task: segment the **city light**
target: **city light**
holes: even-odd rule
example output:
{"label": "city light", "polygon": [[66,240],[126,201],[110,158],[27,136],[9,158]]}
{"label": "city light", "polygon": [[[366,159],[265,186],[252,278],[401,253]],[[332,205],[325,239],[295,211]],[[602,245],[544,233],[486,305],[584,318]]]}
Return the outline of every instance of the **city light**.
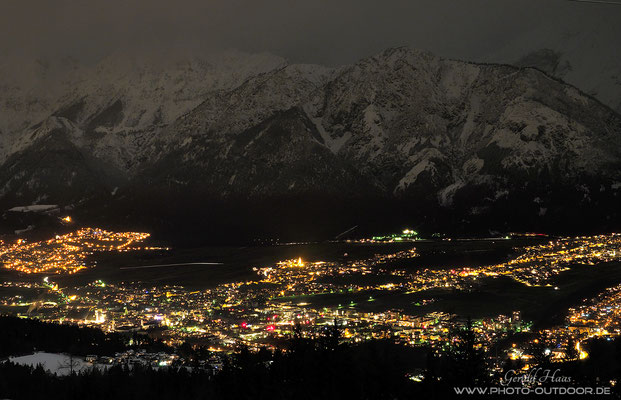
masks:
{"label": "city light", "polygon": [[84,228],[75,232],[60,236],[56,236],[52,239],[29,243],[21,238],[14,244],[0,243],[0,260],[4,268],[27,274],[73,274],[88,268],[87,257],[96,252],[122,252],[138,250],[153,250],[158,249],[153,247],[140,247],[135,245],[144,241],[150,236],[148,233],[130,232],[117,233],[95,228]]}
{"label": "city light", "polygon": [[[29,301],[21,295],[0,296],[0,306],[28,310],[21,314],[51,322],[96,326],[104,331],[135,332],[161,327],[159,334],[166,343],[179,344],[188,339],[208,340],[217,351],[233,349],[241,343],[253,348],[274,346],[274,339],[288,338],[301,326],[304,337],[314,337],[337,319],[343,328],[343,340],[355,343],[376,339],[388,340],[411,346],[429,346],[441,348],[451,343],[451,330],[464,324],[464,319],[456,314],[432,310],[422,313],[401,309],[375,306],[390,293],[411,295],[428,290],[469,291],[483,285],[481,277],[505,276],[528,287],[542,286],[552,288],[551,279],[577,263],[592,265],[621,259],[621,235],[610,235],[556,239],[546,243],[520,249],[514,257],[503,263],[473,267],[406,269],[398,266],[420,256],[416,248],[359,259],[347,258],[336,261],[310,261],[297,257],[254,269],[256,275],[252,279],[221,284],[206,290],[191,290],[179,285],[150,285],[139,282],[112,283],[98,280],[83,286],[63,287],[49,274],[36,283],[4,282],[1,287],[47,293],[47,299]],[[549,329],[533,332],[531,342],[514,344],[505,354],[507,358],[530,362],[543,342],[547,345],[544,354],[554,362],[569,361],[570,345],[574,347],[576,360],[590,356],[583,346],[591,337],[617,337],[621,332],[621,289],[619,284],[569,310],[566,323]],[[123,251],[145,249],[137,244],[148,238],[148,234],[107,232],[99,229],[84,229],[45,242],[22,242],[3,246],[2,259],[8,269],[29,273],[44,272],[48,274],[69,273],[86,267],[86,256],[96,251]],[[519,309],[508,315],[498,315],[474,320],[473,327],[478,347],[487,350],[513,332],[531,332],[532,322],[523,320]],[[417,300],[411,307],[433,306],[438,299],[431,297]],[[333,305],[322,304],[323,296],[341,296]],[[27,262],[37,259],[39,266],[27,268]],[[374,311],[364,309],[364,305],[373,305]],[[359,279],[366,276],[374,279]]]}

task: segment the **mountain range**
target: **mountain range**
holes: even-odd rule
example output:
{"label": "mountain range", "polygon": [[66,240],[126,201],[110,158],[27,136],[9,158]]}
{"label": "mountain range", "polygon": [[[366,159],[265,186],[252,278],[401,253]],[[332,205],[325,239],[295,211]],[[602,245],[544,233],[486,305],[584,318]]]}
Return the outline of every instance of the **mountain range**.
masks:
{"label": "mountain range", "polygon": [[[232,52],[205,58],[172,55],[163,61],[157,56],[116,54],[88,67],[67,59],[52,65],[40,62],[31,70],[19,71],[24,78],[0,81],[0,205],[3,209],[26,204],[69,204],[84,221],[139,225],[156,230],[207,236],[241,234],[292,237],[332,235],[358,224],[372,231],[405,224],[433,231],[568,229],[612,229],[619,224],[618,205],[621,182],[621,116],[612,108],[557,77],[564,67],[561,60],[552,60],[553,70],[530,64],[555,56],[544,51],[515,65],[474,63],[440,58],[430,53],[406,48],[393,48],[350,65],[333,68],[316,65],[291,64],[278,56]],[[31,80],[29,73],[45,78]]]}

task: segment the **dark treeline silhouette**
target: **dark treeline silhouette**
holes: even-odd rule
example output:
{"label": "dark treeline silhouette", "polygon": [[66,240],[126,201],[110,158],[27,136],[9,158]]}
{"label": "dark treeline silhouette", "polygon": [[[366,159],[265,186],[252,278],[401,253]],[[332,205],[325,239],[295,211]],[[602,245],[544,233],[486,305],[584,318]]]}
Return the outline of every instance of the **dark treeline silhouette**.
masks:
{"label": "dark treeline silhouette", "polygon": [[0,357],[28,354],[35,351],[58,352],[85,355],[89,354],[100,355],[109,355],[129,348],[130,340],[136,346],[161,350],[167,350],[167,347],[145,335],[107,334],[97,328],[80,327],[73,325],[63,325],[47,323],[32,319],[26,319],[9,316],[0,316]]}
{"label": "dark treeline silhouette", "polygon": [[[65,376],[50,375],[40,367],[26,367],[7,362],[0,362],[0,398],[21,399],[237,399],[433,399],[472,397],[455,394],[453,387],[498,385],[500,375],[490,376],[488,366],[489,359],[480,347],[469,322],[452,333],[449,343],[441,351],[429,349],[426,366],[415,362],[420,354],[420,349],[397,345],[388,340],[376,340],[358,344],[343,343],[341,330],[337,324],[326,328],[312,339],[304,337],[300,326],[296,326],[286,349],[274,351],[264,348],[257,352],[241,347],[231,355],[223,356],[221,370],[214,374],[208,362],[201,369],[185,366],[156,369],[136,365],[132,367],[116,366],[103,370],[94,369]],[[572,376],[572,386],[609,386],[609,381],[621,378],[621,341],[595,340],[588,343],[589,359],[554,364],[545,353],[537,354],[534,361],[537,367],[559,369],[561,375]],[[188,364],[198,366],[198,360],[208,361],[213,355],[203,348],[196,349],[186,344],[175,350],[195,363]],[[524,365],[517,361],[507,361],[505,371],[512,369],[518,370]],[[51,332],[55,330],[53,325],[26,321],[29,327],[40,325]],[[419,374],[423,375],[422,383],[409,378]],[[615,392],[610,398],[619,398],[619,393]],[[92,336],[95,342],[103,336]],[[62,331],[65,327],[55,326]],[[14,324],[24,322],[9,321]]]}
{"label": "dark treeline silhouette", "polygon": [[[174,368],[152,369],[136,365],[131,368],[118,366],[111,367],[104,371],[91,370],[63,377],[47,374],[41,368],[24,367],[8,362],[0,364],[0,397],[15,399],[43,398],[50,399],[410,399],[417,394],[417,385],[407,377],[413,366],[413,350],[387,341],[374,341],[354,346],[341,343],[340,331],[337,326],[325,330],[318,338],[308,339],[303,337],[299,328],[289,342],[289,348],[282,351],[263,349],[255,353],[243,347],[231,355],[224,357],[222,370],[215,374],[208,368]],[[197,352],[191,352],[190,357],[199,356]]]}
{"label": "dark treeline silhouette", "polygon": [[480,347],[470,319],[468,319],[465,325],[451,330],[449,338],[449,344],[441,351],[430,349],[427,355],[427,361],[421,391],[429,398],[452,398],[454,394],[453,387],[483,387],[490,386],[492,379],[489,374],[485,354]]}

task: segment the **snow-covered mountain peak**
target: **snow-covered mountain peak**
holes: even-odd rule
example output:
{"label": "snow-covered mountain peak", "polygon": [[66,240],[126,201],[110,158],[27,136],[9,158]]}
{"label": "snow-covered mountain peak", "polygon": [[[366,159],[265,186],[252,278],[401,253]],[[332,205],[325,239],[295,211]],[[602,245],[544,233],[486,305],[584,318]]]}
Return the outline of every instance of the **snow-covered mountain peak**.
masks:
{"label": "snow-covered mountain peak", "polygon": [[[78,70],[76,81],[60,99],[40,105],[38,117],[19,132],[19,140],[9,140],[0,181],[4,186],[4,201],[41,198],[43,192],[47,201],[106,193],[119,185],[118,198],[153,199],[140,192],[206,198],[219,202],[234,197],[243,203],[257,199],[268,203],[277,196],[370,197],[426,210],[451,210],[462,218],[491,214],[518,201],[532,203],[528,196],[540,198],[535,211],[525,206],[524,213],[540,218],[540,207],[551,210],[558,204],[557,191],[574,198],[572,205],[579,207],[584,201],[607,202],[617,197],[621,156],[621,117],[593,98],[537,69],[446,60],[424,51],[396,48],[336,69],[312,65],[289,64],[279,58],[232,53],[221,60],[172,57],[158,64],[141,55],[125,60],[118,54]],[[72,182],[74,193],[58,191],[45,182]],[[543,52],[557,68],[556,53]],[[52,165],[41,170],[40,159]]]}
{"label": "snow-covered mountain peak", "polygon": [[[173,52],[165,54],[146,52],[116,52],[94,63],[82,65],[70,59],[34,61],[21,70],[15,65],[5,63],[0,67],[5,83],[0,83],[4,90],[0,94],[0,162],[20,148],[16,143],[27,145],[28,142],[19,137],[24,130],[51,115],[67,118],[87,134],[96,132],[100,135],[126,135],[132,132],[152,131],[152,127],[168,124],[200,104],[208,93],[220,90],[229,90],[240,85],[250,77],[283,67],[287,62],[282,58],[265,53],[249,54],[237,51],[228,51],[218,54],[197,55],[189,52]],[[136,137],[144,136],[137,132]],[[116,160],[122,164],[126,161]]]}

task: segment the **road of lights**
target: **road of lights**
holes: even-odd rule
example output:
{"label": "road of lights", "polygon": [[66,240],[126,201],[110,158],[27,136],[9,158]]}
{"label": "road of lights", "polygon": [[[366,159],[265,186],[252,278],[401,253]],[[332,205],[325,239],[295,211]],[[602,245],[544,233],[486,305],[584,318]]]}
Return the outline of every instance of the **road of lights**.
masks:
{"label": "road of lights", "polygon": [[47,240],[30,243],[21,239],[13,244],[0,243],[0,260],[4,268],[28,274],[73,274],[88,267],[87,262],[87,257],[95,252],[121,252],[154,248],[136,246],[151,236],[147,233],[131,232],[124,232],[120,233],[91,228],[84,228],[74,232]]}

